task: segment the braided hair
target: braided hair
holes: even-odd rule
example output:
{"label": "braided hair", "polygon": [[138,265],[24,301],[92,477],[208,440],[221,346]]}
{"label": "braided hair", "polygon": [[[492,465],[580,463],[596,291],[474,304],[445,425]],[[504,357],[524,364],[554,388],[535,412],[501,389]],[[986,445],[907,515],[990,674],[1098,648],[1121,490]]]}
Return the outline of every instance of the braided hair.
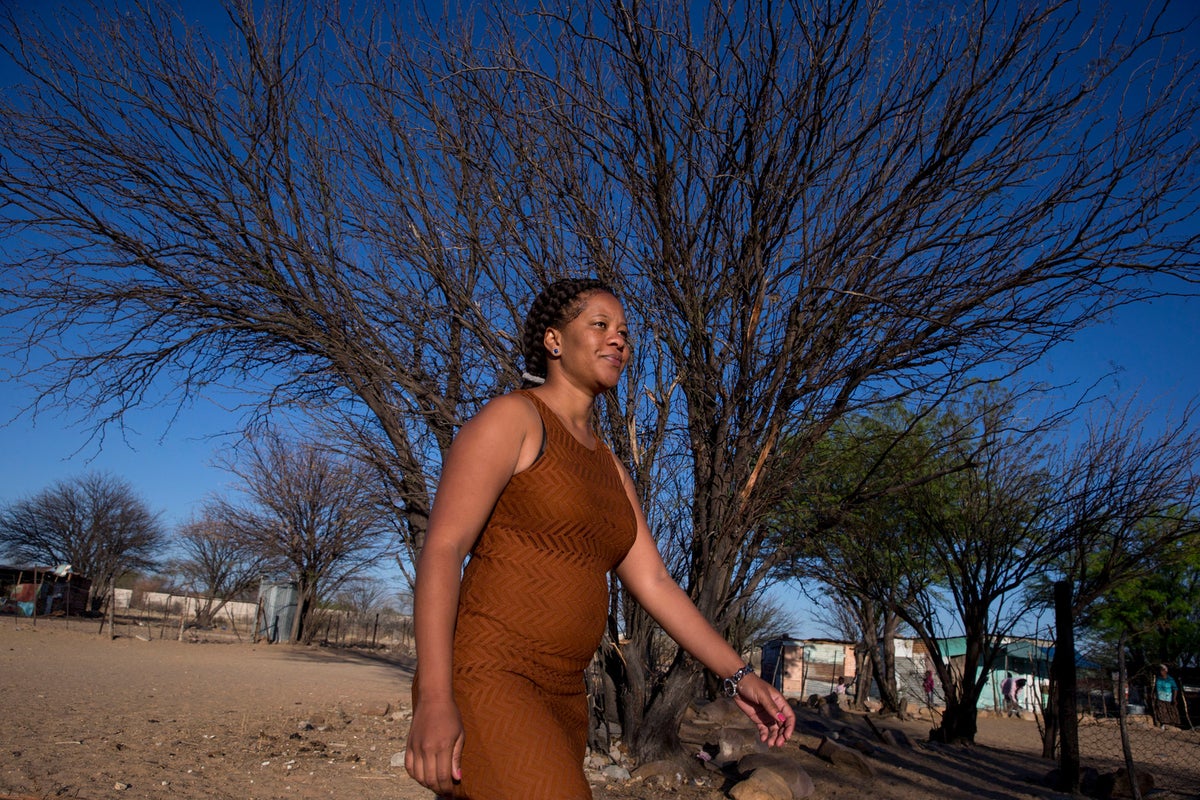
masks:
{"label": "braided hair", "polygon": [[615,294],[607,284],[595,279],[564,279],[550,284],[535,299],[531,305],[525,323],[523,338],[525,369],[523,384],[525,388],[541,383],[547,375],[547,357],[544,341],[545,332],[549,327],[561,328],[579,315],[588,296],[597,292]]}

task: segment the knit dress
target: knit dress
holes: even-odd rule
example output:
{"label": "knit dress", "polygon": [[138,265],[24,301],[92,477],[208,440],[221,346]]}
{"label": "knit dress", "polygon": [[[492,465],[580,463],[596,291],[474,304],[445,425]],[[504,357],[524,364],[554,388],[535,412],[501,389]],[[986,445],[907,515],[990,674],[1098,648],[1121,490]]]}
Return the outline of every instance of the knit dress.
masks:
{"label": "knit dress", "polygon": [[583,672],[597,649],[605,626],[608,600],[607,574],[622,560],[634,541],[637,521],[610,451],[600,441],[590,450],[568,432],[551,409],[531,393],[525,392],[540,414],[545,435],[543,452],[530,468],[513,476],[502,492],[466,566],[461,587],[454,646],[453,687],[465,731],[461,782],[454,797],[472,800],[590,800],[592,794],[582,769],[588,729],[588,709]]}

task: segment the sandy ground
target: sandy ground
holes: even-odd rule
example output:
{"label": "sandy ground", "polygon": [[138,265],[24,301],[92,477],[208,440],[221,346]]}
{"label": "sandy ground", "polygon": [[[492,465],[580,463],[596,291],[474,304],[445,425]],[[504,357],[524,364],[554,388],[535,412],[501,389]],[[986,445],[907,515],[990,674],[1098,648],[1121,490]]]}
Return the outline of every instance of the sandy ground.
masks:
{"label": "sandy ground", "polygon": [[[404,747],[412,665],[399,656],[268,644],[189,643],[157,638],[160,632],[119,625],[115,640],[94,621],[0,619],[0,798],[147,798],[243,800],[257,798],[343,798],[405,800],[432,798],[391,761]],[[1037,728],[1031,721],[983,719],[976,747],[879,748],[871,760],[876,772],[865,795],[864,779],[816,757],[817,737],[800,734],[787,746],[815,780],[817,798],[877,797],[886,800],[981,798],[1066,798],[1041,786],[1042,778],[1054,765],[1041,759]],[[698,785],[670,789],[652,788],[638,781],[595,785],[596,800],[720,800],[730,784],[712,772]],[[916,739],[924,739],[929,722],[892,723]]]}

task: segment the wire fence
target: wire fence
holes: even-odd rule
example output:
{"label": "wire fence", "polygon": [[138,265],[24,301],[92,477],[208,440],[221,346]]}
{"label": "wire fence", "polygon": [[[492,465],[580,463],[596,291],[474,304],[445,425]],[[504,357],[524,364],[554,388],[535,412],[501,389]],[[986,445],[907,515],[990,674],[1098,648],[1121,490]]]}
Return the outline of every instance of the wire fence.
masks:
{"label": "wire fence", "polygon": [[1183,674],[1172,675],[1176,689],[1173,700],[1156,702],[1155,680],[1158,676],[1158,665],[1154,664],[1123,671],[1116,647],[1085,652],[1079,662],[1087,666],[1077,670],[1077,707],[1080,762],[1085,771],[1084,782],[1105,780],[1104,776],[1122,775],[1124,797],[1200,798],[1200,731],[1192,723],[1200,720],[1200,688],[1187,679],[1194,676]]}
{"label": "wire fence", "polygon": [[[113,624],[127,628],[142,638],[184,638],[214,641],[256,641],[263,636],[261,610],[255,603],[226,602],[212,617],[212,625],[201,628],[195,626],[197,608],[204,603],[204,599],[185,595],[123,590],[115,591]],[[317,608],[312,611],[309,621],[312,643],[328,646],[366,648],[386,648],[408,653],[416,651],[412,616],[391,611],[355,611],[343,609]]]}

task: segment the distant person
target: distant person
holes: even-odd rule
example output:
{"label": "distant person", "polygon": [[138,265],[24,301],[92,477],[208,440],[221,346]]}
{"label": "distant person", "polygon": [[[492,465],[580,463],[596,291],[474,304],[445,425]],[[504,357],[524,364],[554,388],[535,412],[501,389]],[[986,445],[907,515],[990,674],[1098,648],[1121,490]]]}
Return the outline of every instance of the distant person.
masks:
{"label": "distant person", "polygon": [[1009,712],[1009,716],[1013,716],[1020,717],[1022,708],[1021,703],[1021,694],[1027,683],[1026,678],[1019,678],[1014,683],[1012,693],[1012,704]]}
{"label": "distant person", "polygon": [[1168,674],[1168,668],[1166,664],[1160,664],[1154,684],[1153,713],[1156,724],[1165,730],[1168,725],[1181,727],[1180,716],[1178,707],[1179,691],[1177,680]]}
{"label": "distant person", "polygon": [[835,703],[840,707],[844,707],[847,689],[844,677],[839,677],[837,685],[834,687]]}
{"label": "distant person", "polygon": [[1011,673],[1006,673],[1006,677],[1001,684],[1001,691],[1003,702],[1003,708],[1006,716],[1012,716],[1013,712],[1016,708],[1016,682]]}
{"label": "distant person", "polygon": [[932,669],[927,669],[922,684],[927,707],[933,708],[935,686],[935,682]]}

